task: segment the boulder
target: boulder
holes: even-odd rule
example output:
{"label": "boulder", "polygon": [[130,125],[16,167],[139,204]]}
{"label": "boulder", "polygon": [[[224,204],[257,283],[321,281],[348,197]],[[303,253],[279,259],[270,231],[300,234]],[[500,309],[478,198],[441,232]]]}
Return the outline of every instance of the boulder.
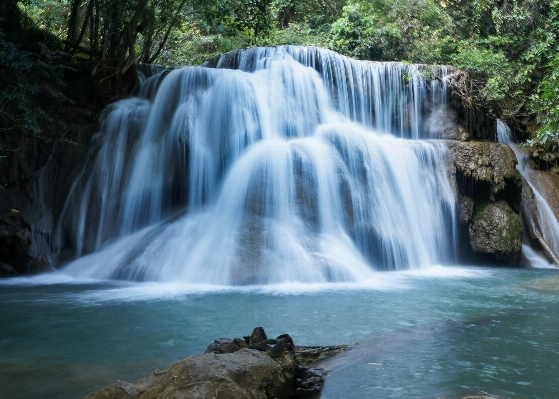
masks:
{"label": "boulder", "polygon": [[489,203],[476,207],[475,213],[472,222],[469,226],[469,239],[471,247],[475,252],[494,255],[497,260],[513,261],[519,259],[522,242],[522,225],[519,217],[504,200],[493,203]]}
{"label": "boulder", "polygon": [[[156,370],[152,375],[134,383],[118,381],[101,390],[89,394],[83,399],[139,399],[172,398],[196,399],[209,398],[216,399],[247,398],[263,399],[272,398],[300,398],[318,393],[322,388],[326,375],[325,370],[298,365],[295,349],[291,337],[285,333],[274,339],[268,339],[263,328],[257,327],[245,340],[221,338],[209,345],[206,354],[188,357],[163,370]],[[321,347],[312,347],[319,358]],[[349,346],[343,346],[346,351]]]}

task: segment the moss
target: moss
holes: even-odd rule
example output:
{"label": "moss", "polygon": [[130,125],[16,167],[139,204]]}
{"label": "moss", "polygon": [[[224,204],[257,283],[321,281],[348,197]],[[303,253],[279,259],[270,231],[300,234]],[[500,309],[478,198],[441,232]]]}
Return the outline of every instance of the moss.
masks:
{"label": "moss", "polygon": [[507,221],[508,222],[501,231],[501,233],[497,237],[497,243],[498,247],[503,248],[508,248],[513,247],[518,239],[518,237],[522,237],[522,233],[523,231],[521,222],[519,216],[511,212]]}
{"label": "moss", "polygon": [[475,201],[473,199],[466,195],[462,195],[462,200],[471,204],[475,205]]}
{"label": "moss", "polygon": [[486,211],[488,204],[486,203],[484,203],[477,206],[475,211],[474,220],[476,222],[478,222],[484,219],[485,215],[485,209]]}

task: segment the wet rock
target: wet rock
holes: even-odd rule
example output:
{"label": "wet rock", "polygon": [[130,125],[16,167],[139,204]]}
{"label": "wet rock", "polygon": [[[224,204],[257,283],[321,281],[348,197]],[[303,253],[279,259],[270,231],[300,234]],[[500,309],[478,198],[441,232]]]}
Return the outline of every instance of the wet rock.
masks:
{"label": "wet rock", "polygon": [[0,278],[5,277],[12,277],[16,275],[16,271],[15,270],[11,265],[4,263],[0,263]]}
{"label": "wet rock", "polygon": [[153,398],[166,397],[196,399],[214,398],[218,399],[243,398],[283,398],[292,394],[292,381],[284,376],[282,367],[276,362],[264,353],[254,350],[244,348],[234,353],[220,354],[212,353],[190,357],[174,364],[165,372],[154,379],[153,384],[142,389],[135,384],[129,384],[122,382],[115,383],[102,390],[86,396],[87,399],[108,398]]}
{"label": "wet rock", "polygon": [[301,366],[308,367],[312,366],[312,365],[327,359],[341,354],[352,349],[352,346],[348,345],[336,345],[334,346],[295,346],[295,350],[297,363]]}
{"label": "wet rock", "polygon": [[476,208],[473,220],[469,227],[469,238],[470,244],[473,250],[479,253],[494,255],[497,260],[514,261],[519,259],[522,242],[522,227],[520,219],[518,216],[505,201],[497,201],[499,202],[485,204]]}
{"label": "wet rock", "polygon": [[47,257],[43,254],[39,254],[32,262],[30,266],[30,270],[31,274],[36,274],[46,272],[51,270],[50,265],[50,263]]}
{"label": "wet rock", "polygon": [[453,158],[456,169],[465,176],[471,178],[477,182],[485,182],[490,184],[493,193],[497,193],[505,188],[507,179],[515,178],[517,161],[515,154],[507,145],[499,143],[483,142],[469,142],[449,141],[447,144]]}
{"label": "wet rock", "polygon": [[300,367],[297,371],[295,383],[295,394],[301,396],[312,394],[321,391],[325,381],[326,374],[323,369],[311,368],[306,368]]}
{"label": "wet rock", "polygon": [[541,171],[529,171],[529,178],[531,183],[537,191],[547,202],[556,218],[559,220],[559,176],[552,173]]}

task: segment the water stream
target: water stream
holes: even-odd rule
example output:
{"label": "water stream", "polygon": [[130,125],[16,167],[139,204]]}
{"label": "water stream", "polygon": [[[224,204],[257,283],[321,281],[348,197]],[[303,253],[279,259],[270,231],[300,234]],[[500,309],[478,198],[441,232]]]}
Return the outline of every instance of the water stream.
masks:
{"label": "water stream", "polygon": [[[545,199],[540,193],[534,184],[533,177],[529,163],[529,155],[521,150],[515,142],[510,129],[505,123],[499,120],[497,123],[497,132],[499,141],[508,145],[514,152],[517,158],[518,162],[517,168],[527,185],[528,183],[534,194],[537,206],[538,218],[538,222],[544,242],[548,245],[551,251],[555,254],[559,254],[559,222]],[[523,255],[529,260],[530,264],[540,267],[554,267],[547,258],[539,254],[530,247],[529,243],[525,242],[522,248]]]}

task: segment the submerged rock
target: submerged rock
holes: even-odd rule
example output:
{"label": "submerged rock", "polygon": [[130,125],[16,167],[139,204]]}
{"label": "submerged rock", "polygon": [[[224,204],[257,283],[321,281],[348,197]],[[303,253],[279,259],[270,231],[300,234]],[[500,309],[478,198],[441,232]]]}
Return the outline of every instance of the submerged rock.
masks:
{"label": "submerged rock", "polygon": [[[257,327],[245,340],[221,338],[209,345],[205,354],[189,357],[178,362],[165,370],[156,370],[153,375],[133,383],[118,381],[101,390],[88,395],[83,399],[144,399],[161,398],[210,399],[253,398],[259,399],[276,398],[299,398],[318,393],[322,388],[327,373],[321,369],[300,366],[291,337],[285,333],[274,339],[268,339],[262,327]],[[317,358],[321,358],[319,347],[304,347],[313,348]],[[326,352],[334,353],[330,349],[337,347],[326,347]],[[254,345],[259,349],[250,348]],[[346,351],[349,346],[343,346]]]}
{"label": "submerged rock", "polygon": [[479,253],[494,255],[497,259],[506,260],[515,260],[519,257],[522,244],[522,225],[519,217],[504,200],[477,207],[473,220],[469,227],[469,236],[470,244],[473,250]]}

